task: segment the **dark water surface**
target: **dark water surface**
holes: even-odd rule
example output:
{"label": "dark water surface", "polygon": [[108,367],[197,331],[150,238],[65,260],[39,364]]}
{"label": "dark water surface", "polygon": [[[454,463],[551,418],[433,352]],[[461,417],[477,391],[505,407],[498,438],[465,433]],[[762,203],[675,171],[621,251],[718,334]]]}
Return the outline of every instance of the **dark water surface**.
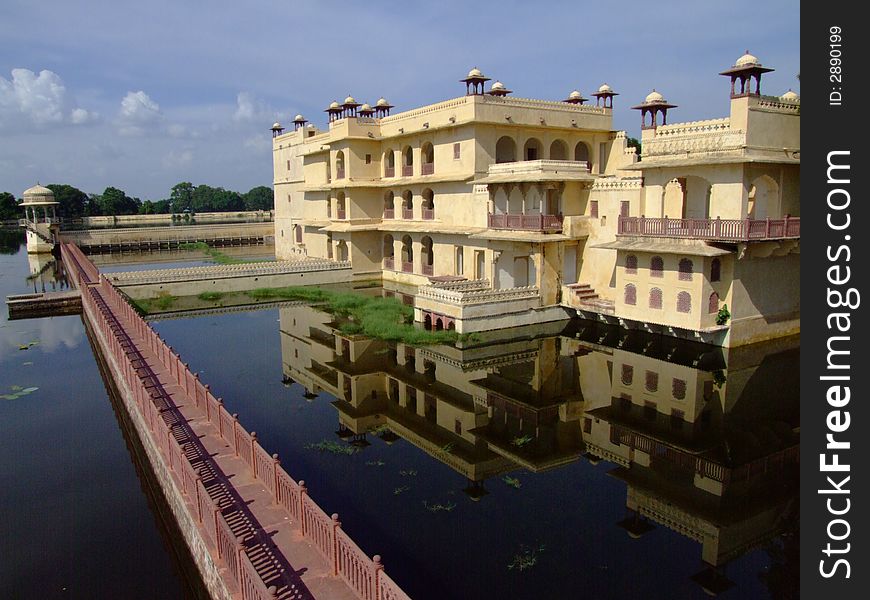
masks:
{"label": "dark water surface", "polygon": [[[732,351],[631,334],[587,323],[513,331],[510,338],[477,340],[470,348],[412,348],[339,335],[330,316],[303,305],[154,321],[155,328],[261,440],[328,513],[338,512],[345,529],[368,555],[381,554],[389,574],[415,599],[557,599],[706,598],[713,588],[725,599],[797,597],[797,484],[793,454],[798,442],[797,340]],[[0,462],[9,481],[0,492],[0,597],[176,598],[185,587],[145,497],[78,316],[1,323],[0,393],[33,386],[39,390],[14,400],[0,400]],[[0,257],[0,292],[24,293],[45,284],[24,281],[30,268],[23,252]]]}

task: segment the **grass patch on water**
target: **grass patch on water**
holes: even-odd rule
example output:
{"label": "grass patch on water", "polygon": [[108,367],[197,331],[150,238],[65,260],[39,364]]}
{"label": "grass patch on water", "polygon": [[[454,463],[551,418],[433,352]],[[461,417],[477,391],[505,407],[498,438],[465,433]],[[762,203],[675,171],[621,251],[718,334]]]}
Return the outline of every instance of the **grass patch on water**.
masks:
{"label": "grass patch on water", "polygon": [[388,341],[398,341],[412,345],[423,345],[455,342],[460,336],[453,331],[427,331],[413,325],[413,308],[393,298],[373,297],[352,293],[327,290],[314,286],[291,286],[279,288],[259,288],[245,293],[250,297],[259,300],[277,299],[302,301],[321,304],[323,309],[347,320],[338,327],[344,335],[362,335],[372,338]]}
{"label": "grass patch on water", "polygon": [[315,443],[309,443],[304,446],[305,449],[316,450],[320,452],[326,452],[338,455],[351,455],[356,453],[359,449],[353,446],[341,444],[332,440],[322,440],[321,442]]}
{"label": "grass patch on water", "polygon": [[220,292],[204,292],[198,295],[199,300],[208,301],[214,301],[219,300],[223,298],[224,294]]}
{"label": "grass patch on water", "polygon": [[183,243],[178,245],[179,250],[190,250],[201,251],[210,257],[216,263],[224,265],[240,264],[244,263],[255,262],[250,260],[232,257],[213,248],[204,242],[197,242],[193,243]]}

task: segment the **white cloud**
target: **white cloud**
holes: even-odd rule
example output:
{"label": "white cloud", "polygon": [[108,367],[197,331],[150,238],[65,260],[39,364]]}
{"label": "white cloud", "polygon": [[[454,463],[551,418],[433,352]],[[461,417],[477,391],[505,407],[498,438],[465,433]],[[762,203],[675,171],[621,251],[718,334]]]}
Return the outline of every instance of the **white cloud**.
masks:
{"label": "white cloud", "polygon": [[173,149],[163,157],[163,166],[168,169],[173,168],[189,166],[193,161],[194,156],[192,151],[188,149],[182,150],[181,151]]}
{"label": "white cloud", "polygon": [[153,124],[161,120],[163,116],[160,110],[160,106],[143,91],[129,91],[122,100],[119,115],[120,126],[118,131],[123,135],[142,135],[145,131],[145,125]]}
{"label": "white cloud", "polygon": [[274,118],[276,113],[268,104],[254,97],[251,93],[243,91],[237,94],[237,104],[233,119],[236,121],[267,121]]}
{"label": "white cloud", "polygon": [[38,127],[67,122],[74,124],[81,124],[95,120],[97,115],[82,108],[73,106],[67,95],[65,86],[61,78],[54,72],[45,69],[37,73],[21,68],[11,70],[11,81],[0,76],[0,125],[11,124],[19,126],[25,121]]}

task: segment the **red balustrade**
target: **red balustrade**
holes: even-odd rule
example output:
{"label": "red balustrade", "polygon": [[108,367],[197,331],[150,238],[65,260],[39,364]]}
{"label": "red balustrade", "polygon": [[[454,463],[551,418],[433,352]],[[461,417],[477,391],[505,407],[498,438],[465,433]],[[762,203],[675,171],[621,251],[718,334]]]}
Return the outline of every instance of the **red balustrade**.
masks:
{"label": "red balustrade", "polygon": [[390,178],[395,177],[395,167],[385,167],[384,172],[384,177],[386,178]]}
{"label": "red balustrade", "polygon": [[384,209],[383,214],[383,218],[386,219],[394,219],[395,217],[395,209],[391,208],[389,209]]}
{"label": "red balustrade", "polygon": [[394,268],[394,258],[392,257],[385,257],[383,263],[383,268],[387,270],[393,270]]}
{"label": "red balustrade", "polygon": [[404,208],[403,206],[402,211],[402,218],[406,220],[411,220],[414,218],[413,215],[413,209],[411,208]]}
{"label": "red balustrade", "polygon": [[402,167],[402,176],[407,177],[413,176],[413,165],[406,165]]}
{"label": "red balustrade", "polygon": [[563,215],[517,214],[512,213],[502,214],[494,214],[490,213],[488,216],[488,228],[493,229],[526,230],[532,231],[551,232],[557,232],[562,230],[563,226]]}
{"label": "red balustrade", "polygon": [[742,219],[684,219],[633,217],[620,217],[618,223],[618,235],[628,235],[732,241],[772,240],[777,239],[800,239],[800,217],[787,216],[781,219],[764,219],[760,220]]}
{"label": "red balustrade", "polygon": [[422,175],[430,175],[434,174],[434,163],[423,163],[421,166],[421,171]]}

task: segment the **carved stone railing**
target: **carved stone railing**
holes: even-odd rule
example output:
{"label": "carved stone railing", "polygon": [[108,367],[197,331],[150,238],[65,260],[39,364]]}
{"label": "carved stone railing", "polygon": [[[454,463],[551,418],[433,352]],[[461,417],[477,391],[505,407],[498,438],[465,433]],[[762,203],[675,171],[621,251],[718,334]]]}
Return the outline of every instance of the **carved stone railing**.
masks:
{"label": "carved stone railing", "polygon": [[535,160],[517,161],[493,164],[488,167],[487,174],[490,175],[507,174],[552,172],[571,173],[589,173],[589,163],[584,161],[542,159]]}
{"label": "carved stone railing", "polygon": [[488,228],[493,229],[521,230],[550,232],[557,232],[562,230],[563,215],[523,214],[489,214],[488,216]]}
{"label": "carved stone railing", "polygon": [[752,220],[748,219],[735,220],[731,219],[690,219],[648,218],[643,217],[619,217],[618,226],[618,235],[734,241],[786,239],[800,239],[800,217],[786,217],[779,219]]}
{"label": "carved stone railing", "polygon": [[644,141],[643,146],[643,157],[647,157],[702,152],[718,152],[741,149],[746,144],[746,136],[744,131],[731,129],[729,125],[724,127],[714,123],[710,125],[701,125],[675,128],[662,134],[657,130],[654,138]]}
{"label": "carved stone railing", "polygon": [[221,277],[230,277],[242,275],[262,275],[345,269],[351,268],[351,261],[333,261],[322,259],[313,259],[309,260],[251,263],[233,265],[219,265],[173,269],[123,272],[106,274],[106,277],[116,285],[124,285],[210,279]]}
{"label": "carved stone railing", "polygon": [[667,125],[662,125],[657,128],[655,134],[655,138],[664,137],[672,137],[688,135],[693,135],[701,133],[712,133],[730,131],[730,118],[722,118],[717,119],[678,123]]}
{"label": "carved stone railing", "polygon": [[515,300],[521,300],[538,298],[540,294],[539,288],[533,286],[498,289],[478,289],[460,290],[434,286],[424,286],[418,289],[418,296],[441,302],[458,305],[482,304]]}

